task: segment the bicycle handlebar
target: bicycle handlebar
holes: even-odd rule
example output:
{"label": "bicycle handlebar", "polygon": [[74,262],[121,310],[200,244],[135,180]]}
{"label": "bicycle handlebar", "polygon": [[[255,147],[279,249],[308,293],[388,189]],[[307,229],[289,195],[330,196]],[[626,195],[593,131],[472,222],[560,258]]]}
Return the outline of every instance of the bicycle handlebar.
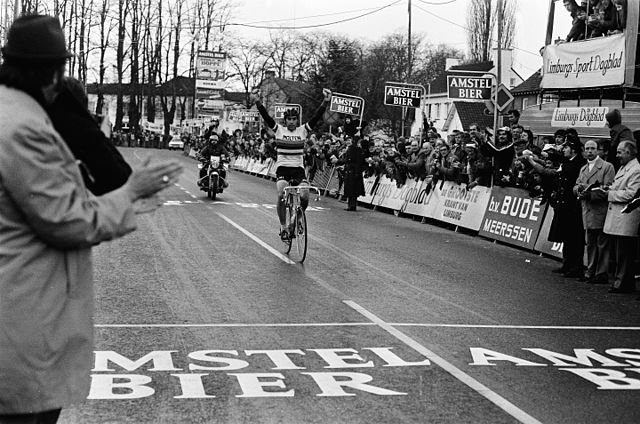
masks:
{"label": "bicycle handlebar", "polygon": [[286,194],[291,191],[307,190],[314,191],[316,192],[317,196],[316,200],[319,200],[321,193],[319,188],[311,185],[298,185],[296,186],[287,186],[283,188],[283,193]]}
{"label": "bicycle handlebar", "polygon": [[304,189],[312,190],[318,192],[316,193],[320,193],[320,192],[319,188],[311,185],[298,185],[296,186],[288,186],[284,187],[283,191],[290,191]]}

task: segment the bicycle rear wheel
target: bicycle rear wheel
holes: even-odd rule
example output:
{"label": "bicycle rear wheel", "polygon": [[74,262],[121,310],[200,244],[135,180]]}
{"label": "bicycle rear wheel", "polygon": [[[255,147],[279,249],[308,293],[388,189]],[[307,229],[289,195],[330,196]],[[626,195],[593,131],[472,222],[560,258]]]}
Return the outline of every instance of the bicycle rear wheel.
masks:
{"label": "bicycle rear wheel", "polygon": [[298,207],[297,212],[295,219],[295,235],[297,259],[300,263],[304,262],[306,257],[307,249],[307,225],[305,212],[302,208]]}

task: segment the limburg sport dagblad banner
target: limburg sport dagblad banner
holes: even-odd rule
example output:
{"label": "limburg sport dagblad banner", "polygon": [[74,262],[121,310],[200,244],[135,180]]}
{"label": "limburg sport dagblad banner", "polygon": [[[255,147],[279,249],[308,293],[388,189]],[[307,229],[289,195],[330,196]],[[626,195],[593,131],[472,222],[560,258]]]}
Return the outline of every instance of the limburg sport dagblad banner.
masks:
{"label": "limburg sport dagblad banner", "polygon": [[624,83],[625,57],[625,39],[623,34],[616,34],[610,36],[568,43],[547,46],[544,52],[543,75],[541,88],[545,89],[554,88],[581,88],[620,85]]}

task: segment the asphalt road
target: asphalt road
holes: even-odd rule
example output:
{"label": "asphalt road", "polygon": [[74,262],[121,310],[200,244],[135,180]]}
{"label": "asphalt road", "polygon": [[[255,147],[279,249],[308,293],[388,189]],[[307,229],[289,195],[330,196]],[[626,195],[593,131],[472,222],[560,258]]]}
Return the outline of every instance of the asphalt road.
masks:
{"label": "asphalt road", "polygon": [[177,184],[161,194],[166,204],[155,213],[139,216],[139,229],[125,238],[100,245],[94,249],[96,306],[95,317],[96,353],[91,392],[85,403],[63,411],[60,423],[640,423],[640,304],[635,295],[606,294],[607,288],[564,279],[550,272],[559,262],[530,253],[407,218],[365,208],[354,213],[344,211],[345,204],[329,197],[312,203],[307,213],[311,245],[304,265],[289,262],[279,238],[273,181],[230,171],[230,188],[212,202],[196,186],[196,162],[177,152],[123,148],[124,156],[134,165],[145,155],[182,160],[187,168]]}

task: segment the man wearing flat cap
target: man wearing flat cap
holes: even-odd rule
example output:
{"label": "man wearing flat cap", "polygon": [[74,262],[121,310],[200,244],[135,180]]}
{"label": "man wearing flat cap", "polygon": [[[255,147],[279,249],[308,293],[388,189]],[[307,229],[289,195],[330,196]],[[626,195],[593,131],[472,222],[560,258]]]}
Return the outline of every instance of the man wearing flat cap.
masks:
{"label": "man wearing flat cap", "polygon": [[91,246],[126,234],[137,228],[133,202],[152,195],[171,185],[182,169],[178,163],[144,164],[142,168],[134,171],[123,186],[100,197],[94,197],[87,189],[72,153],[51,124],[45,109],[59,94],[65,71],[65,62],[72,55],[66,50],[65,39],[58,20],[50,16],[34,15],[17,18],[9,30],[0,68],[0,408],[0,423],[49,424],[56,422],[62,408],[87,398],[93,353],[93,295]]}
{"label": "man wearing flat cap", "polygon": [[582,155],[582,144],[578,137],[571,133],[566,135],[566,140],[562,146],[563,158],[556,177],[556,186],[551,196],[554,214],[548,239],[550,241],[563,243],[563,259],[562,266],[554,271],[570,278],[580,278],[584,276],[584,229],[582,221],[582,211],[580,202],[573,192],[573,188],[582,168],[586,162]]}

